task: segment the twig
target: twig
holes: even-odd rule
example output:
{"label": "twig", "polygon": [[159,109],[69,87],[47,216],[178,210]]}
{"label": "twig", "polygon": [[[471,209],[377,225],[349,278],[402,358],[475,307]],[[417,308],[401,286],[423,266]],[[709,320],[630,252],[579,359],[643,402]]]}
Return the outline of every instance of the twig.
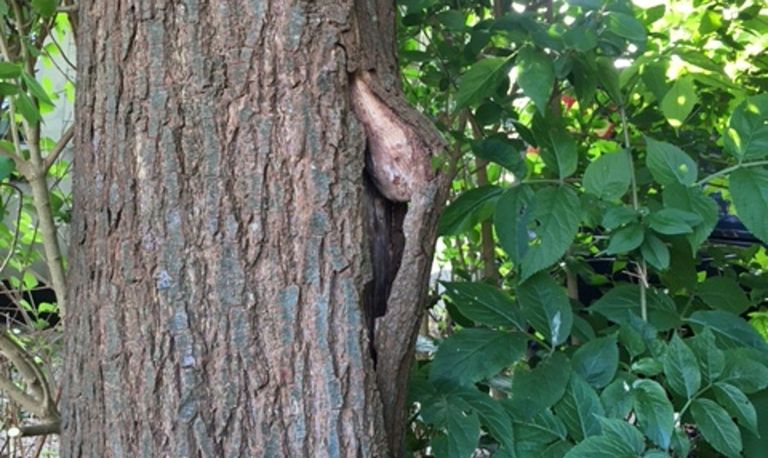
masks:
{"label": "twig", "polygon": [[57,159],[62,152],[66,147],[73,137],[74,133],[74,124],[72,124],[62,135],[57,143],[51,151],[46,157],[44,161],[44,168],[46,173]]}
{"label": "twig", "polygon": [[0,185],[8,186],[15,190],[19,194],[19,199],[17,215],[13,239],[8,254],[0,266],[0,274],[4,271],[8,263],[13,256],[18,242],[19,237],[23,205],[23,193],[20,188],[15,185],[10,183],[2,182]]}

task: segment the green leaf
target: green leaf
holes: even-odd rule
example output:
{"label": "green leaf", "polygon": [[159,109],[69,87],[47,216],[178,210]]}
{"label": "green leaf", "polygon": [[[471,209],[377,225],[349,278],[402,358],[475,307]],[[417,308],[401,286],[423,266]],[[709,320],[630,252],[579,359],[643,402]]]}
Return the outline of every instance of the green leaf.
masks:
{"label": "green leaf", "polygon": [[641,432],[631,424],[624,420],[608,418],[600,418],[603,434],[604,436],[613,438],[620,441],[624,444],[629,447],[630,451],[636,454],[641,454],[645,448],[645,441]]}
{"label": "green leaf", "polygon": [[617,35],[635,43],[644,43],[646,40],[646,31],[644,25],[639,21],[630,15],[614,11],[612,11],[606,14],[606,28]]}
{"label": "green leaf", "polygon": [[449,10],[440,13],[436,16],[437,20],[449,30],[457,31],[461,31],[465,29],[466,25],[465,23],[466,19],[464,13],[460,11],[456,10]]}
{"label": "green leaf", "polygon": [[747,99],[735,109],[729,121],[729,127],[724,133],[723,138],[725,149],[739,159],[760,158],[768,155],[768,94],[761,94]]}
{"label": "green leaf", "polygon": [[754,406],[744,393],[734,386],[726,383],[716,383],[713,387],[714,394],[720,405],[724,407],[731,415],[737,419],[740,424],[748,429],[759,437],[760,435],[757,426],[757,414]]}
{"label": "green leaf", "polygon": [[526,165],[521,153],[522,148],[516,143],[503,136],[493,136],[473,143],[472,146],[473,151],[477,157],[497,163],[511,172],[519,179],[523,178],[526,173]]}
{"label": "green leaf", "polygon": [[651,379],[640,379],[633,383],[634,408],[640,429],[657,445],[665,449],[669,448],[674,424],[674,409],[661,385]]}
{"label": "green leaf", "polygon": [[3,82],[0,82],[0,96],[12,96],[18,94],[20,90],[19,87],[14,84],[7,83]]}
{"label": "green leaf", "polygon": [[743,346],[754,348],[760,351],[768,351],[768,345],[758,333],[744,320],[737,316],[727,312],[721,311],[696,311],[687,320],[688,322],[710,328],[714,333],[727,341]]}
{"label": "green leaf", "polygon": [[722,375],[725,365],[725,357],[723,351],[716,346],[715,338],[710,329],[705,327],[702,332],[698,333],[695,337],[688,339],[688,344],[696,356],[704,382],[708,384],[712,383]]}
{"label": "green leaf", "polygon": [[498,199],[494,217],[494,223],[501,245],[511,260],[515,263],[521,263],[529,247],[530,238],[529,225],[533,222],[534,195],[529,186],[525,185],[520,185],[509,189]]}
{"label": "green leaf", "polygon": [[740,349],[727,350],[725,353],[726,359],[725,367],[721,376],[720,381],[733,385],[745,393],[752,394],[762,390],[768,387],[768,368],[763,364],[753,359],[753,355],[748,353],[747,349],[742,348]]}
{"label": "green leaf", "polygon": [[696,399],[691,403],[690,410],[693,417],[701,433],[706,441],[717,451],[729,457],[739,457],[742,447],[741,435],[736,425],[732,420],[729,414],[721,407],[714,402],[708,399]]}
{"label": "green leaf", "polygon": [[596,388],[601,388],[607,385],[614,377],[618,368],[619,357],[616,334],[609,336],[598,338],[578,347],[572,358],[573,371],[580,375],[591,385]]}
{"label": "green leaf", "polygon": [[670,252],[667,246],[657,237],[652,234],[647,234],[641,248],[641,253],[643,257],[651,266],[660,271],[666,270],[669,266],[670,262]]}
{"label": "green leaf", "polygon": [[520,315],[520,311],[515,303],[507,294],[492,286],[484,283],[458,282],[442,282],[446,289],[446,293],[451,299],[462,315],[476,322],[492,326],[511,326],[525,331],[525,322]]}
{"label": "green leaf", "polygon": [[566,454],[564,458],[632,458],[636,456],[627,445],[617,438],[605,436],[594,436],[587,438],[579,443]]}
{"label": "green leaf", "polygon": [[604,0],[567,0],[568,3],[574,6],[578,6],[587,9],[598,9],[602,7],[604,3]]}
{"label": "green leaf", "polygon": [[535,202],[533,219],[538,222],[538,226],[532,228],[535,238],[530,245],[522,261],[522,267],[521,282],[537,272],[552,265],[567,251],[578,230],[581,214],[581,207],[579,197],[571,187],[565,185],[557,187],[546,187],[535,194]]}
{"label": "green leaf", "polygon": [[2,181],[9,177],[15,170],[15,161],[8,157],[0,157],[0,181]]}
{"label": "green leaf", "polygon": [[[638,285],[620,284],[611,289],[589,307],[590,313],[598,313],[610,320],[620,324],[629,323],[634,319],[640,319],[640,291]],[[663,295],[656,292],[652,289],[648,289],[647,302],[650,323],[659,331],[666,331],[679,325],[679,317],[674,304]]]}
{"label": "green leaf", "polygon": [[690,186],[695,183],[698,175],[696,163],[685,153],[678,147],[668,143],[655,140],[649,137],[645,137],[647,146],[647,152],[646,163],[656,181],[664,185],[675,183],[679,183],[686,186]]}
{"label": "green leaf", "polygon": [[492,57],[477,62],[470,67],[462,77],[459,83],[457,94],[457,109],[476,103],[491,95],[496,91],[496,87],[500,77],[504,72],[508,59],[504,58]]}
{"label": "green leaf", "polygon": [[611,231],[623,225],[637,220],[638,215],[636,210],[626,206],[610,207],[603,215],[602,225],[607,229]]}
{"label": "green leaf", "polygon": [[585,438],[600,434],[601,428],[598,416],[604,416],[605,412],[599,397],[593,388],[577,374],[572,374],[565,395],[554,407],[555,413],[565,424],[571,437],[579,441]]}
{"label": "green leaf", "polygon": [[548,342],[553,346],[559,345],[564,342],[570,334],[573,323],[573,315],[570,302],[563,288],[554,281],[545,271],[532,277],[518,287],[517,291],[523,314],[535,329],[543,334]]}
{"label": "green leaf", "polygon": [[512,383],[508,405],[522,417],[531,416],[550,407],[560,400],[564,394],[571,374],[571,364],[563,353],[555,352],[531,370],[520,367],[516,368],[512,376]]}
{"label": "green leaf", "polygon": [[541,450],[543,446],[557,440],[564,440],[567,436],[567,430],[561,419],[554,415],[547,408],[537,413],[529,412],[532,419],[528,420],[515,422],[515,430],[516,450],[520,450],[523,443],[524,447],[532,444],[537,450]]}
{"label": "green leaf", "polygon": [[610,383],[600,394],[601,402],[605,407],[607,416],[624,419],[632,409],[632,396],[628,385],[625,380],[619,378]]}
{"label": "green leaf", "polygon": [[22,72],[21,77],[24,82],[32,95],[36,97],[39,102],[54,106],[54,103],[40,84],[31,76],[27,72]]}
{"label": "green leaf", "polygon": [[631,183],[631,167],[629,155],[625,150],[614,153],[609,153],[603,154],[587,166],[583,178],[583,186],[589,192],[604,200],[613,201],[621,199],[627,192]]}
{"label": "green leaf", "polygon": [[449,417],[444,427],[446,431],[445,433],[439,433],[432,439],[432,445],[434,453],[438,456],[465,458],[470,458],[477,447],[480,436],[480,423],[476,414],[474,413],[468,415],[461,413]]}
{"label": "green leaf", "polygon": [[442,236],[451,235],[458,235],[471,229],[479,223],[491,216],[497,200],[504,190],[496,186],[482,186],[484,187],[475,188],[465,192],[449,205],[442,214],[438,226],[438,234]]}
{"label": "green leaf", "polygon": [[664,356],[663,361],[664,372],[668,384],[676,393],[691,399],[696,393],[701,385],[701,376],[697,360],[693,352],[677,334],[674,334],[667,348],[667,352]]}
{"label": "green leaf", "polygon": [[32,0],[31,2],[32,6],[38,14],[45,17],[49,17],[55,14],[58,4],[58,0]]}
{"label": "green leaf", "polygon": [[11,79],[19,77],[21,74],[21,67],[15,63],[4,61],[0,61],[0,79]]}
{"label": "green leaf", "polygon": [[698,99],[692,78],[680,78],[675,83],[666,94],[661,103],[661,109],[664,115],[671,126],[676,129],[680,128],[698,101]]}
{"label": "green leaf", "polygon": [[698,285],[696,293],[706,304],[713,308],[739,315],[749,308],[751,304],[744,291],[739,285],[737,281],[729,277],[709,277],[702,283]]}
{"label": "green leaf", "polygon": [[514,450],[514,437],[513,420],[498,400],[492,398],[487,394],[473,389],[460,392],[460,396],[470,405],[478,415],[481,423],[496,440],[505,447]]}
{"label": "green leaf", "polygon": [[764,168],[742,168],[731,173],[729,181],[732,200],[739,218],[750,231],[764,243],[768,243],[768,206],[768,170]]}
{"label": "green leaf", "polygon": [[673,208],[664,208],[650,214],[647,218],[647,222],[652,229],[660,234],[671,235],[688,234],[693,232],[692,226],[699,224],[702,220],[700,216],[695,213],[685,211]]}
{"label": "green leaf", "polygon": [[598,81],[614,102],[618,105],[623,105],[623,96],[620,89],[618,70],[615,67],[613,59],[606,57],[599,57],[595,59],[597,66],[597,77]]}
{"label": "green leaf", "polygon": [[[576,171],[578,158],[577,143],[565,129],[561,126],[545,125],[545,132],[538,131],[537,139],[542,148],[541,156],[548,168],[557,171],[559,178],[563,180],[571,175]],[[536,119],[542,119],[538,115]],[[541,138],[543,134],[546,138]]]}
{"label": "green leaf", "polygon": [[631,368],[632,372],[648,377],[652,377],[657,375],[661,373],[664,369],[662,364],[654,358],[650,357],[643,357],[632,363]]}
{"label": "green leaf", "polygon": [[16,110],[30,123],[39,123],[42,119],[39,110],[34,104],[30,97],[24,92],[20,92],[14,97],[16,104]]}
{"label": "green leaf", "polygon": [[643,243],[644,237],[644,229],[642,225],[635,223],[636,224],[631,224],[612,233],[609,244],[606,250],[606,254],[611,255],[622,253],[627,253],[637,248]]}
{"label": "green leaf", "polygon": [[431,366],[430,381],[449,380],[461,385],[470,385],[475,382],[496,374],[502,369],[517,361],[524,355],[527,342],[526,337],[518,333],[503,332],[479,328],[462,329],[444,340],[440,345]]}
{"label": "green leaf", "polygon": [[702,190],[698,187],[687,188],[677,183],[673,183],[665,186],[663,193],[663,198],[664,206],[670,208],[675,208],[697,214],[702,218],[702,222],[693,227],[693,233],[687,236],[694,254],[702,244],[708,238],[718,221],[718,208],[716,202],[711,198],[705,195]]}
{"label": "green leaf", "polygon": [[517,82],[524,94],[532,100],[541,114],[546,114],[548,101],[552,92],[555,76],[553,63],[549,56],[543,52],[533,47],[524,47],[518,54],[516,61],[517,75]]}

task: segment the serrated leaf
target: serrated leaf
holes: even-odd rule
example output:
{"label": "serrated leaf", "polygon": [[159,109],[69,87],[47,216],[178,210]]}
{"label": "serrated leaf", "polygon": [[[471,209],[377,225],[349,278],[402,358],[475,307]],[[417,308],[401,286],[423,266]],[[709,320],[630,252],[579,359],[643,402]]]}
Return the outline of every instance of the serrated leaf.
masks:
{"label": "serrated leaf", "polygon": [[630,207],[624,206],[610,207],[603,215],[602,224],[607,230],[613,230],[623,225],[637,220],[638,215],[636,210]]}
{"label": "serrated leaf", "polygon": [[607,153],[602,155],[587,166],[583,178],[583,185],[587,191],[604,200],[613,201],[621,199],[627,192],[631,183],[631,165],[629,155],[625,150],[614,153]]}
{"label": "serrated leaf", "polygon": [[619,356],[616,335],[614,335],[598,338],[588,342],[577,349],[572,358],[573,371],[580,375],[591,385],[596,388],[601,388],[607,385],[614,377],[618,368]]}
{"label": "serrated leaf", "polygon": [[723,371],[725,366],[725,357],[723,351],[716,346],[715,338],[709,328],[704,328],[702,332],[698,333],[695,337],[688,339],[687,343],[696,356],[702,375],[704,382],[708,384],[712,383],[719,378]]}
{"label": "serrated leaf", "polygon": [[525,47],[519,51],[516,61],[516,66],[518,74],[517,78],[517,82],[524,94],[532,100],[541,114],[547,113],[547,105],[552,91],[555,78],[554,67],[552,61],[548,55],[538,49],[531,47]]}
{"label": "serrated leaf", "polygon": [[496,186],[482,186],[484,187],[475,188],[465,192],[455,200],[445,209],[440,218],[438,226],[438,234],[442,236],[449,235],[457,235],[469,230],[482,221],[491,216],[497,199],[501,196],[504,190]]}
{"label": "serrated leaf", "polygon": [[608,418],[603,417],[599,419],[602,426],[603,436],[613,438],[620,441],[628,446],[631,452],[638,454],[642,453],[645,448],[645,441],[641,432],[631,424],[624,420]]}
{"label": "serrated leaf", "polygon": [[652,234],[646,234],[645,239],[641,247],[641,254],[644,260],[654,268],[660,271],[666,270],[669,266],[670,262],[670,252],[666,244],[657,237]]}
{"label": "serrated leaf", "polygon": [[[629,323],[634,319],[640,319],[640,296],[639,285],[620,284],[610,290],[588,308],[591,313],[598,313],[610,320],[620,324]],[[659,331],[666,331],[679,325],[679,317],[673,302],[666,299],[663,294],[659,294],[652,289],[648,289],[647,300],[649,319],[650,323]]]}
{"label": "serrated leaf", "polygon": [[708,305],[713,308],[739,315],[749,308],[751,304],[744,291],[739,285],[737,281],[729,277],[710,277],[697,286],[696,294]]}
{"label": "serrated leaf", "polygon": [[687,186],[693,185],[696,181],[698,174],[696,163],[685,153],[678,147],[668,143],[655,140],[649,137],[646,137],[647,150],[646,163],[656,181],[664,185],[678,183]]}
{"label": "serrated leaf", "polygon": [[664,373],[666,377],[667,383],[676,393],[691,399],[696,393],[701,385],[701,376],[696,358],[693,352],[677,334],[674,334],[667,348],[667,351],[663,359]]}
{"label": "serrated leaf", "polygon": [[661,103],[661,108],[662,112],[669,123],[673,128],[680,128],[685,120],[691,112],[698,101],[694,83],[691,78],[681,78],[674,83],[664,97]]}
{"label": "serrated leaf", "polygon": [[600,395],[601,402],[605,406],[606,414],[610,417],[623,419],[628,415],[632,408],[632,396],[628,385],[624,379],[616,379],[605,388]]}
{"label": "serrated leaf", "polygon": [[757,414],[754,406],[744,393],[735,386],[725,383],[716,383],[712,388],[716,398],[721,406],[723,406],[731,415],[737,419],[740,424],[748,429],[758,437],[760,436],[757,426]]}
{"label": "serrated leaf", "polygon": [[531,242],[522,262],[521,282],[538,272],[550,266],[560,259],[569,247],[578,230],[581,214],[581,203],[576,192],[570,187],[566,185],[557,187],[548,187],[536,192],[533,219],[538,222],[538,226],[531,228],[536,237]]}
{"label": "serrated leaf", "polygon": [[697,214],[673,208],[664,208],[650,214],[646,220],[651,228],[658,233],[666,235],[672,235],[689,234],[693,232],[693,226],[701,222],[701,218]]}
{"label": "serrated leaf", "polygon": [[629,225],[614,232],[611,235],[609,244],[606,250],[606,254],[613,255],[623,253],[627,253],[641,246],[644,239],[644,229],[642,225],[635,223]]}
{"label": "serrated leaf", "polygon": [[690,410],[699,430],[706,441],[717,451],[729,457],[739,457],[742,449],[741,435],[736,425],[732,420],[729,414],[721,407],[711,400],[702,398],[694,400],[691,404]]}
{"label": "serrated leaf", "polygon": [[669,448],[674,424],[674,409],[661,385],[651,379],[641,379],[633,383],[633,390],[634,408],[640,429],[657,445],[665,449]]}
{"label": "serrated leaf", "polygon": [[727,312],[721,311],[696,311],[687,320],[688,322],[710,328],[716,335],[738,345],[749,347],[762,351],[768,351],[768,345],[758,333],[744,320],[737,316]]}
{"label": "serrated leaf", "polygon": [[[577,143],[563,127],[559,126],[546,125],[543,130],[538,132],[537,139],[541,148],[541,156],[547,166],[557,172],[558,177],[562,180],[570,176],[576,171],[578,158]],[[538,115],[535,119],[542,119]]]}
{"label": "serrated leaf", "polygon": [[607,29],[617,35],[634,43],[644,43],[646,40],[646,31],[644,25],[639,21],[630,15],[614,11],[607,13],[606,22]]}
{"label": "serrated leaf", "polygon": [[693,227],[693,232],[687,236],[694,254],[704,241],[708,238],[718,221],[718,209],[717,205],[713,199],[705,195],[701,189],[697,187],[688,188],[676,183],[666,185],[663,194],[664,207],[675,208],[689,212],[696,213],[702,218],[702,222]]}
{"label": "serrated leaf", "polygon": [[430,377],[431,381],[445,380],[452,381],[459,385],[468,385],[498,373],[502,369],[510,365],[521,358],[524,354],[527,342],[526,337],[520,334],[479,328],[462,329],[444,340],[440,345],[431,366]]}
{"label": "serrated leaf", "polygon": [[768,386],[768,368],[763,364],[753,359],[753,356],[748,353],[749,349],[742,348],[738,349],[728,350],[725,352],[726,360],[724,370],[718,381],[727,383],[736,387],[745,393],[752,394],[764,389]]}
{"label": "serrated leaf", "polygon": [[593,436],[581,441],[566,454],[564,458],[632,458],[636,456],[628,446],[617,438],[604,436]]}
{"label": "serrated leaf", "polygon": [[460,395],[474,410],[477,414],[481,423],[496,440],[505,447],[509,449],[514,449],[514,437],[513,420],[498,400],[492,398],[487,394],[473,389],[462,391]]}
{"label": "serrated leaf", "polygon": [[494,223],[501,245],[511,260],[515,263],[520,263],[528,251],[531,233],[529,227],[533,220],[534,210],[534,195],[529,186],[525,185],[520,185],[507,190],[497,201],[494,218]]}
{"label": "serrated leaf", "polygon": [[763,168],[742,168],[731,173],[729,181],[732,200],[739,218],[750,231],[759,239],[768,244],[768,209],[768,170]]}
{"label": "serrated leaf", "polygon": [[451,299],[462,315],[476,322],[492,326],[508,326],[517,328],[525,331],[525,322],[520,315],[520,311],[517,305],[507,294],[492,286],[484,283],[460,282],[442,282],[446,289],[446,293]]}
{"label": "serrated leaf", "polygon": [[494,93],[500,77],[503,73],[508,59],[504,58],[493,57],[484,59],[473,64],[463,75],[459,83],[457,94],[457,108],[461,108],[478,102]]}
{"label": "serrated leaf", "polygon": [[560,400],[564,394],[571,374],[571,365],[567,358],[561,353],[554,353],[531,370],[527,370],[523,368],[516,368],[512,377],[512,386],[510,392],[510,397],[507,403],[512,410],[517,413],[518,417],[525,418],[550,407]]}
{"label": "serrated leaf", "polygon": [[603,405],[594,389],[578,375],[574,373],[571,377],[565,395],[554,407],[555,412],[565,425],[571,437],[579,441],[585,438],[600,434],[601,428],[598,416],[605,416]]}
{"label": "serrated leaf", "polygon": [[439,433],[432,439],[432,446],[435,454],[438,456],[469,458],[477,447],[481,432],[479,419],[475,413],[467,415],[462,413],[457,414],[457,415],[450,417],[444,427],[446,431],[445,433]]}
{"label": "serrated leaf", "polygon": [[535,329],[543,334],[548,342],[553,346],[559,345],[564,342],[570,334],[573,323],[573,314],[569,300],[563,288],[554,281],[545,271],[532,277],[520,285],[517,290],[518,299],[521,305],[522,313]]}
{"label": "serrated leaf", "polygon": [[519,179],[525,176],[526,165],[521,153],[522,148],[516,143],[502,136],[494,136],[472,143],[472,149],[475,155],[483,159],[497,163],[511,172]]}
{"label": "serrated leaf", "polygon": [[768,155],[768,94],[761,94],[747,99],[735,109],[729,121],[729,126],[724,133],[723,138],[725,149],[739,159],[760,158]]}

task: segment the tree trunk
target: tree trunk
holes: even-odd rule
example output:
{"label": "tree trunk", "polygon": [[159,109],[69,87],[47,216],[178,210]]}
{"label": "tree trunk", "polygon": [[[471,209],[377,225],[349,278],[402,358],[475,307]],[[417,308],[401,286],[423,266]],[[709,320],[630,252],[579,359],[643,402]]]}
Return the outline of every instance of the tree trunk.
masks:
{"label": "tree trunk", "polygon": [[[245,1],[81,0],[78,40],[79,76],[71,254],[62,448],[63,456],[105,457],[212,456],[398,456],[404,432],[406,387],[435,237],[436,218],[445,194],[447,174],[431,171],[431,158],[442,146],[432,127],[402,101],[394,53],[394,0],[348,0],[344,1],[258,0]],[[394,199],[408,202],[403,224],[402,267],[396,272],[384,316],[377,320],[373,361],[362,292],[373,272],[369,246],[379,235],[366,232],[366,210],[372,198],[363,188],[366,143],[376,169],[387,159],[386,138],[394,128],[411,148],[393,160],[407,162],[408,175],[393,175],[406,192]]]}

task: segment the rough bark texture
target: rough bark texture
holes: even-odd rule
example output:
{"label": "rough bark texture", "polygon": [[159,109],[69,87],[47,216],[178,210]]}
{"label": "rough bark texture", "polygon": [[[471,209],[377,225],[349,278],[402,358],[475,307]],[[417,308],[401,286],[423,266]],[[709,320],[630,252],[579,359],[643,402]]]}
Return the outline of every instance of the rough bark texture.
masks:
{"label": "rough bark texture", "polygon": [[406,384],[434,242],[435,221],[443,178],[433,176],[413,190],[404,223],[403,264],[394,281],[385,316],[378,321],[375,346],[379,357],[375,371],[370,354],[361,297],[371,274],[364,220],[363,178],[365,134],[352,109],[350,90],[354,78],[364,78],[414,137],[418,134],[425,161],[441,145],[432,128],[400,99],[394,50],[394,6],[392,0],[301,1],[297,0],[81,0],[78,52],[79,77],[74,188],[75,207],[69,283],[68,348],[63,405],[62,456],[104,457],[213,456],[386,456],[398,453],[404,432]]}

